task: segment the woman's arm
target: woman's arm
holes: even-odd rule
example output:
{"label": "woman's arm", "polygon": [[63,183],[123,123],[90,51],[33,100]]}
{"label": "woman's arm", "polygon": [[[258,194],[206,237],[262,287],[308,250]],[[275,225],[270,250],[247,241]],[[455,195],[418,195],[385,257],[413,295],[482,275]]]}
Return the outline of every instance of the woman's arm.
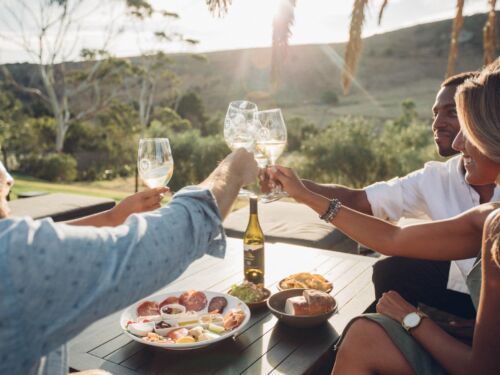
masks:
{"label": "woman's arm", "polygon": [[[452,219],[400,227],[368,215],[363,214],[343,206],[338,214],[331,222],[348,236],[368,247],[387,255],[394,255],[433,260],[446,260],[470,258],[476,255],[481,245],[482,226],[486,217],[494,208],[493,203],[477,207]],[[304,203],[321,215],[327,211],[330,203],[328,199],[307,189],[291,169],[278,166],[275,172],[271,172],[271,177],[279,181],[290,195],[300,202]]]}
{"label": "woman's arm", "polygon": [[337,198],[346,206],[355,210],[370,215],[374,215],[366,193],[363,189],[354,189],[339,185],[332,184],[330,185],[318,184],[309,180],[302,180],[302,182],[307,189],[315,193],[326,197],[329,199]]}
{"label": "woman's arm", "polygon": [[111,227],[122,225],[131,214],[150,211],[161,207],[161,201],[165,193],[169,191],[169,187],[160,187],[158,188],[150,189],[128,196],[112,209],[103,212],[66,222],[66,224],[78,226]]}
{"label": "woman's arm", "polygon": [[473,341],[472,357],[470,362],[469,373],[474,373],[486,375],[500,374],[500,264],[495,263],[494,256],[496,253],[498,262],[500,239],[500,210],[496,210],[489,215],[484,228],[482,255],[482,279],[480,299]]}

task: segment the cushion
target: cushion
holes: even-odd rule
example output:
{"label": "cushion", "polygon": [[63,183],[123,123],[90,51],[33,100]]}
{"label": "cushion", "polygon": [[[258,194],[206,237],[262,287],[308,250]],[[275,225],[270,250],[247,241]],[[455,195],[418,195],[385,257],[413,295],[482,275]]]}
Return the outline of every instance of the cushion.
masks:
{"label": "cushion", "polygon": [[50,217],[55,221],[62,221],[74,219],[93,214],[110,209],[115,206],[115,201],[111,199],[73,194],[58,193],[15,200],[9,202],[12,216],[28,216],[34,219],[38,219]]}
{"label": "cushion", "polygon": [[[292,202],[280,201],[265,204],[259,203],[258,207],[259,221],[267,241],[289,243],[298,245],[346,252],[357,253],[357,244],[346,236],[332,225],[326,223],[319,218],[315,211],[304,205]],[[243,235],[248,223],[249,215],[249,207],[244,207],[229,214],[223,224],[227,235],[231,237],[243,238]]]}

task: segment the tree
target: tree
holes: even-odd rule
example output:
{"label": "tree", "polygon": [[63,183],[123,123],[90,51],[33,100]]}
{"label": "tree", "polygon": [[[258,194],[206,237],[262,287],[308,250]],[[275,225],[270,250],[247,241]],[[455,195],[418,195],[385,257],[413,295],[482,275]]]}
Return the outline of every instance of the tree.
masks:
{"label": "tree", "polygon": [[188,119],[192,123],[193,127],[200,129],[203,135],[207,135],[207,132],[203,128],[207,118],[205,114],[205,110],[203,102],[200,96],[195,92],[188,92],[181,97],[178,103],[177,109],[177,113],[183,118]]}
{"label": "tree", "polygon": [[[135,84],[139,89],[139,97],[137,98],[141,136],[143,136],[145,129],[150,123],[152,114],[156,103],[158,85],[161,81],[164,85],[173,87],[175,82],[175,74],[166,68],[171,61],[167,56],[161,52],[158,53],[151,55],[144,53],[140,55],[137,62],[134,66],[134,76]],[[136,90],[129,90],[129,92]]]}
{"label": "tree", "polygon": [[20,101],[16,99],[9,90],[6,84],[2,84],[0,87],[0,108],[2,109],[0,112],[0,147],[2,154],[3,162],[7,169],[9,169],[8,162],[8,145],[13,134],[15,134],[15,125],[25,120],[24,119],[24,115],[22,111],[22,106]]}
{"label": "tree", "polygon": [[[157,92],[160,81],[163,85],[163,90],[172,92],[177,82],[175,74],[167,68],[171,61],[164,53],[158,50],[144,50],[143,45],[144,34],[139,22],[146,17],[150,17],[154,14],[158,14],[165,18],[179,18],[179,14],[165,10],[157,11],[150,5],[142,12],[138,12],[133,26],[136,33],[137,46],[141,52],[139,57],[135,59],[133,70],[134,78],[128,88],[129,97],[138,87],[139,95],[137,102],[139,116],[140,134],[141,138],[144,137],[145,132],[152,119],[152,115],[157,104]],[[161,30],[157,30],[151,35],[161,42],[166,42],[179,41],[191,44],[196,44],[199,42],[193,39],[185,38],[181,33],[171,33]],[[145,0],[127,0],[130,6],[131,3],[141,6]],[[135,191],[138,191],[138,172],[136,169],[135,178]],[[135,98],[130,100],[135,102]]]}
{"label": "tree", "polygon": [[[81,49],[80,58],[83,62],[79,64],[69,63],[70,59],[75,57],[75,51],[78,47],[82,19],[99,10],[107,10],[111,17],[112,11],[103,7],[114,7],[117,3],[109,2],[91,2],[87,0],[17,0],[8,2],[0,14],[0,19],[9,30],[9,34],[0,34],[0,37],[21,47],[28,54],[35,65],[41,82],[40,86],[27,86],[19,83],[18,79],[12,75],[7,66],[3,66],[4,79],[13,84],[18,90],[38,96],[49,108],[57,123],[55,149],[59,152],[63,151],[65,137],[69,128],[76,122],[88,119],[108,107],[120,94],[120,85],[130,66],[126,60],[116,59],[107,52],[110,41],[122,30],[110,19],[100,49]],[[132,14],[148,8],[149,3],[145,1],[128,1]],[[29,37],[27,29],[35,28],[36,36],[35,40]]]}

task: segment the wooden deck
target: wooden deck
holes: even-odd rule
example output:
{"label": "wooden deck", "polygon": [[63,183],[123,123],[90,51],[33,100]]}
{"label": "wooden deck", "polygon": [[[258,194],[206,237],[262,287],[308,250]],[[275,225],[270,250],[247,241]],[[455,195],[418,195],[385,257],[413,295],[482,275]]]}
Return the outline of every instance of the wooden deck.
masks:
{"label": "wooden deck", "polygon": [[[123,334],[119,325],[121,311],[94,323],[69,343],[70,367],[79,370],[102,368],[116,375],[159,374],[249,374],[303,374],[317,369],[330,354],[333,346],[350,319],[362,313],[375,298],[371,280],[372,266],[376,259],[371,258],[280,243],[266,243],[266,286],[275,293],[277,281],[290,274],[304,271],[320,273],[333,282],[333,294],[339,304],[339,312],[330,318],[329,322],[319,327],[307,329],[294,329],[282,324],[266,309],[253,313],[250,321],[243,332],[235,339],[228,339],[209,347],[192,351],[171,351],[150,347],[133,341]],[[174,282],[158,293],[193,289],[226,292],[231,285],[242,281],[243,253],[241,240],[229,239],[226,257],[222,260],[207,256],[195,262]]]}

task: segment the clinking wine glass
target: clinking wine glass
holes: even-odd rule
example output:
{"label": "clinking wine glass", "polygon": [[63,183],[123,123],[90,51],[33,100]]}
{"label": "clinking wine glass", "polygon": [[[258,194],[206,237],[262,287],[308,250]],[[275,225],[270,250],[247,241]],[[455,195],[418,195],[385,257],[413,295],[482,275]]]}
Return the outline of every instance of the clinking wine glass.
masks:
{"label": "clinking wine glass", "polygon": [[[255,116],[257,128],[256,135],[256,150],[267,157],[271,165],[275,165],[277,160],[281,155],[286,147],[287,139],[287,129],[280,109],[272,109],[263,111],[256,112]],[[261,197],[261,201],[264,203],[268,203],[282,198],[283,197],[288,196],[277,185],[270,193]]]}
{"label": "clinking wine glass", "polygon": [[[232,151],[243,147],[248,151],[253,153],[255,150],[255,114],[258,110],[257,105],[251,102],[243,100],[239,100],[230,102],[226,115],[224,125],[224,138],[227,144]],[[248,197],[255,194],[245,189],[240,189],[239,194],[240,197]]]}
{"label": "clinking wine glass", "polygon": [[138,151],[138,171],[141,178],[147,187],[152,188],[167,186],[168,183],[173,175],[174,163],[168,138],[146,138],[140,140]]}

